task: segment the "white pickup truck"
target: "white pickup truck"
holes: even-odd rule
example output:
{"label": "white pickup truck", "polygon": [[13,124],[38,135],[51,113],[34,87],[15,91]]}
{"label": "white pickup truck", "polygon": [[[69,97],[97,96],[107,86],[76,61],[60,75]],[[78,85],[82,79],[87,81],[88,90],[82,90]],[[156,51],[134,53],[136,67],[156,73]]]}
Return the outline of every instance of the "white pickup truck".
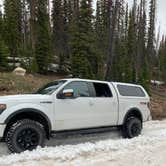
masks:
{"label": "white pickup truck", "polygon": [[57,134],[60,132],[72,131],[73,132],[110,127],[114,127],[116,126],[121,128],[123,137],[132,138],[139,135],[141,132],[143,122],[151,119],[150,110],[150,99],[144,88],[138,85],[121,83],[98,81],[94,80],[72,79],[63,79],[61,80],[57,80],[48,84],[40,89],[35,94],[6,96],[0,97],[0,137],[4,139],[6,142],[10,151],[15,152],[20,152],[35,149],[38,145],[43,146],[46,139],[49,139],[52,134]]}

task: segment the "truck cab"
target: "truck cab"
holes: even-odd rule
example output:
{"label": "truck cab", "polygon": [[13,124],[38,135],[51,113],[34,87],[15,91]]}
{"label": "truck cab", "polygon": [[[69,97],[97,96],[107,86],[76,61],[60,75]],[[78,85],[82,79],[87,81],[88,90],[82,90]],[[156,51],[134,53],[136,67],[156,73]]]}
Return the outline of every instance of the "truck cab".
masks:
{"label": "truck cab", "polygon": [[[108,126],[114,126],[118,124],[118,98],[115,90],[111,84],[107,82],[94,81],[82,80],[72,80],[62,87],[57,93],[55,99],[55,129],[58,130],[64,130],[80,128],[84,128]],[[71,96],[67,93],[64,92],[72,92]],[[64,97],[63,94],[67,94],[67,97]]]}

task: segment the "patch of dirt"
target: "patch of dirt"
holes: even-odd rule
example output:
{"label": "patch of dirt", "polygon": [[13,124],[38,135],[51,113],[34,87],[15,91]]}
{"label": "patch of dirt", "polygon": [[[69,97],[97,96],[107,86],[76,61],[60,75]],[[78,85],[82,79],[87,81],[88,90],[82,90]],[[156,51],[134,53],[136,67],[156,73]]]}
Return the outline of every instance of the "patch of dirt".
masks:
{"label": "patch of dirt", "polygon": [[19,76],[12,73],[0,73],[0,94],[1,96],[4,95],[19,94],[32,93],[36,91],[39,88],[47,83],[60,78],[63,78],[63,76],[52,75],[46,76],[37,74],[33,75],[32,74],[28,74],[24,76]]}
{"label": "patch of dirt", "polygon": [[165,119],[166,117],[166,86],[151,86],[151,95],[152,93],[151,100],[151,105],[152,109],[151,110],[153,119],[158,120]]}

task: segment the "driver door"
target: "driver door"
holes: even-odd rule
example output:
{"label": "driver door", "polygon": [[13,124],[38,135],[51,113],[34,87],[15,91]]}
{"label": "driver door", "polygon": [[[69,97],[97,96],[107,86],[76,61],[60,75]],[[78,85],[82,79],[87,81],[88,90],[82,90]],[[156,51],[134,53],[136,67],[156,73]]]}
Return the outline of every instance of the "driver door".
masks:
{"label": "driver door", "polygon": [[[91,97],[90,92],[88,87],[88,83],[83,81],[75,81],[71,82],[64,87],[63,90],[73,89],[74,93],[72,98],[56,99],[55,106],[55,122],[56,130],[63,130],[78,129],[91,127],[95,126],[93,124],[93,117],[94,112],[91,111]],[[63,92],[58,92],[61,93]]]}

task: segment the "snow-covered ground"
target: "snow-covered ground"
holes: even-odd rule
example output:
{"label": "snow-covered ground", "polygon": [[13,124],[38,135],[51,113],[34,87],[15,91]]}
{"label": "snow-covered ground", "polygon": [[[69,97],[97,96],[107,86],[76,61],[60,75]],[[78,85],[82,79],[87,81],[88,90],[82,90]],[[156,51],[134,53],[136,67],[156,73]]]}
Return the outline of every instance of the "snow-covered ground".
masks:
{"label": "snow-covered ground", "polygon": [[[140,137],[128,140],[129,139],[122,139],[119,133],[114,131],[105,133],[97,134],[93,134],[81,136],[73,136],[66,138],[60,138],[52,140],[48,143],[48,147],[44,148],[39,148],[32,152],[25,152],[21,154],[10,154],[3,148],[5,148],[4,144],[0,144],[0,155],[3,152],[7,154],[6,156],[0,156],[0,166],[6,166],[4,165],[13,166],[46,166],[44,165],[52,166],[56,165],[57,166],[92,166],[108,166],[112,165],[115,166],[166,166],[166,120],[163,121],[152,121],[145,124],[143,132]],[[57,144],[60,146],[53,146]]]}

